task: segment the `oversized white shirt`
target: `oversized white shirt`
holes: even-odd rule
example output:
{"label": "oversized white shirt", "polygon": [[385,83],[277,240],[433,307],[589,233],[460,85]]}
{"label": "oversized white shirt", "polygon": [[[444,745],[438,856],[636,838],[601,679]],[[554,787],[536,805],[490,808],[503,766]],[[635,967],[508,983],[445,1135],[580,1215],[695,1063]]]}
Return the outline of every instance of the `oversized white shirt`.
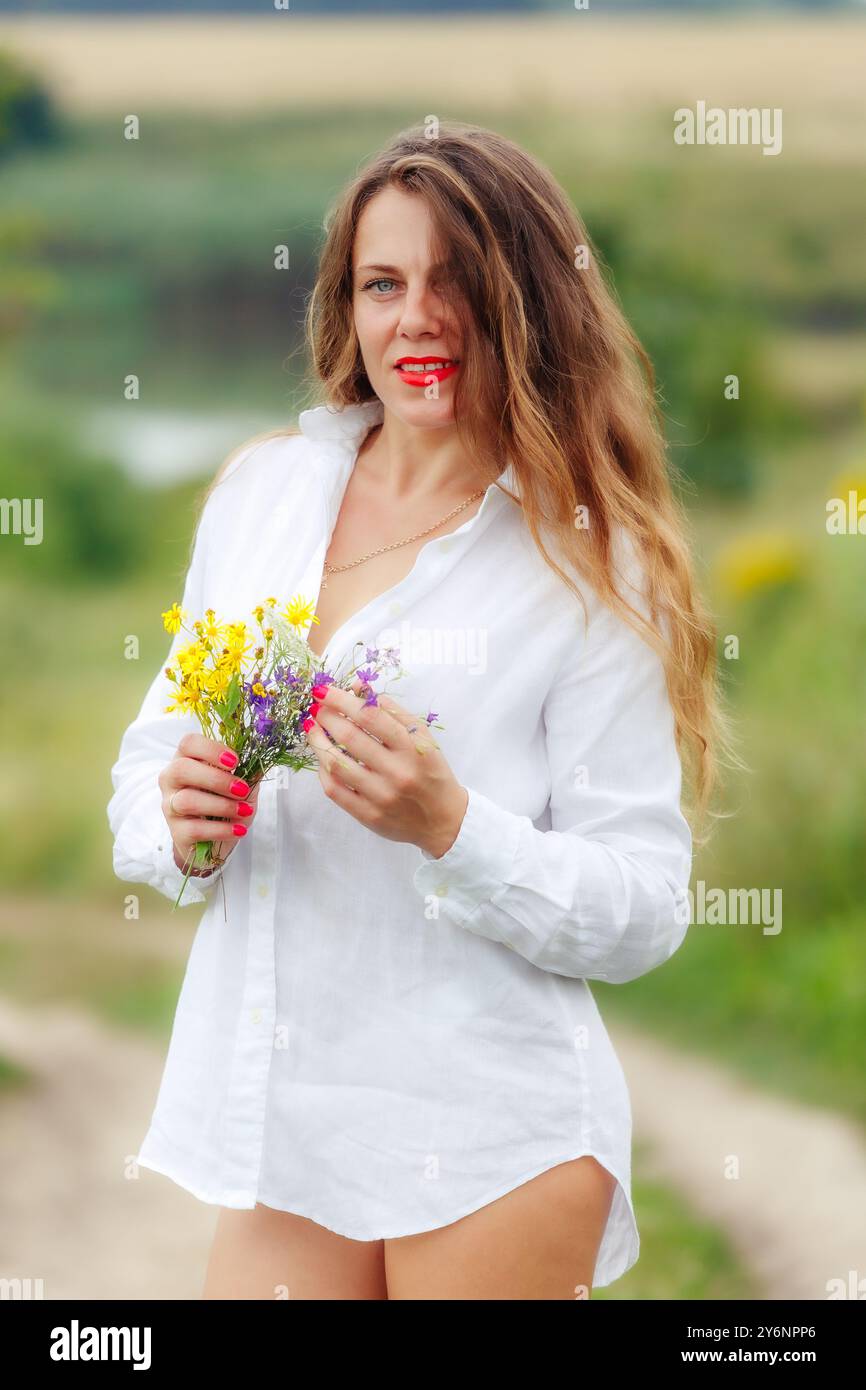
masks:
{"label": "oversized white shirt", "polygon": [[[592,1153],[618,1183],[594,1272],[594,1285],[608,1285],[636,1262],[640,1245],[631,1196],[631,1109],[626,1081],[587,981],[629,982],[669,959],[687,933],[691,836],[680,809],[681,771],[661,662],[649,645],[582,584],[589,616],[540,555],[516,504],[494,482],[477,512],[455,530],[424,543],[409,574],[346,621],[327,646],[330,670],[355,644],[399,647],[406,678],[375,685],[415,712],[437,711],[439,747],[470,799],[455,842],[442,857],[376,835],[326,797],[315,771],[272,770],[261,785],[257,815],[223,867],[208,879],[189,878],[182,903],[207,902],[192,944],[154,1113],[137,1159],[208,1202],[241,1209],[263,1204],[304,1215],[340,1234],[362,1240],[398,1237],[450,1224],[557,1163]],[[247,620],[266,597],[318,596],[327,548],[361,443],[384,409],[375,401],[334,412],[323,406],[300,413],[300,433],[263,440],[240,452],[204,506],[181,604],[196,618],[212,606],[222,621]],[[179,632],[122,740],[108,810],[117,876],[176,898],[183,876],[174,859],[156,778],[196,719],[164,712],[171,692],[163,668],[187,636]],[[500,480],[519,491],[510,466]]]}

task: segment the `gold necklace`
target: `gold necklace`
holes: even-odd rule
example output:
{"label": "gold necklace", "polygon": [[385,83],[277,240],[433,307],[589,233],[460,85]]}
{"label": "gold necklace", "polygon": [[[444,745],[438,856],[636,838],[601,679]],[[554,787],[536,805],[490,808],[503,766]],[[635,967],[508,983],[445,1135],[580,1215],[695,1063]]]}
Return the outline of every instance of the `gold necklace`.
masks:
{"label": "gold necklace", "polygon": [[433,526],[404,540],[382,547],[359,558],[345,565],[332,566],[325,562],[323,579],[320,586],[323,590],[327,585],[329,575],[350,569],[381,553],[400,547],[424,536],[435,530],[483,494],[486,489],[481,489],[449,513]]}

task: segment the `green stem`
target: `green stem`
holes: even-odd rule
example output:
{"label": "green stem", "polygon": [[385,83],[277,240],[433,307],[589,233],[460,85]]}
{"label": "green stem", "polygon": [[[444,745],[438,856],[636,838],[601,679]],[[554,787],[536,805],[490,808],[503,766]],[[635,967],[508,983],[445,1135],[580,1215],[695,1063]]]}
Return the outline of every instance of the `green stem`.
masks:
{"label": "green stem", "polygon": [[213,842],[202,841],[196,843],[195,850],[191,857],[179,892],[171,911],[174,911],[178,906],[193,868],[198,869],[205,868],[212,859],[213,849]]}

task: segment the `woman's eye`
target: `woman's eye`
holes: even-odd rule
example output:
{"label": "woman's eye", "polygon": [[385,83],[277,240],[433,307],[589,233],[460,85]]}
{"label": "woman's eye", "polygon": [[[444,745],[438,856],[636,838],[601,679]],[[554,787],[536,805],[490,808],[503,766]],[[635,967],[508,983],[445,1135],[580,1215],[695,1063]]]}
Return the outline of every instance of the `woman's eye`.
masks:
{"label": "woman's eye", "polygon": [[367,290],[377,285],[393,285],[397,282],[386,278],[382,278],[368,282],[363,288]]}

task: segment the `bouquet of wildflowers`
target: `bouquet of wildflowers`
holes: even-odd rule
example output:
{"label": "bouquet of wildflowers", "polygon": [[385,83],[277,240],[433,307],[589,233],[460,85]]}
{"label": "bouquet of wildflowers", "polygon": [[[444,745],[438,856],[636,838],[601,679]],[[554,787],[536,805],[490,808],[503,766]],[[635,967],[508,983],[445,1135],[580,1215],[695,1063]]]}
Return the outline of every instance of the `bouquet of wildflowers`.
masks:
{"label": "bouquet of wildflowers", "polygon": [[[189,616],[176,602],[162,615],[165,629],[173,635],[183,628],[194,640],[179,649],[165,671],[175,690],[165,712],[194,713],[205,736],[223,742],[237,754],[238,762],[232,773],[253,786],[274,766],[283,765],[296,771],[315,768],[318,756],[305,740],[318,708],[313,689],[332,683],[349,690],[354,679],[361,682],[355,692],[369,704],[378,703],[372,685],[386,667],[396,679],[403,675],[397,648],[366,648],[364,667],[350,666],[340,676],[327,670],[299,633],[299,629],[319,619],[311,615],[314,604],[298,595],[279,612],[275,597],[254,608],[255,630],[244,622],[220,623],[212,608],[190,628],[182,621]],[[215,845],[211,840],[198,842],[174,906],[178,906],[191,871],[219,864]]]}

